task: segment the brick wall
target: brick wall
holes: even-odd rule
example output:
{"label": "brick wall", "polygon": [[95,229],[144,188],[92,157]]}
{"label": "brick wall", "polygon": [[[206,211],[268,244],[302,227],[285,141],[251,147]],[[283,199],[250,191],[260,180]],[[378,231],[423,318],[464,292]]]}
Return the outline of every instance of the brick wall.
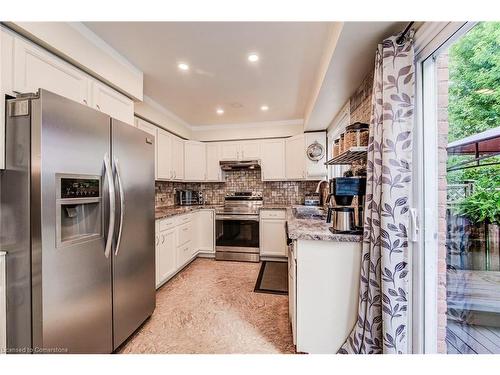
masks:
{"label": "brick wall", "polygon": [[155,185],[156,191],[156,206],[170,206],[175,204],[174,188],[185,189],[202,190],[207,204],[223,204],[225,194],[229,192],[244,191],[253,191],[262,192],[264,204],[275,204],[292,205],[303,204],[305,195],[307,193],[316,191],[317,181],[295,181],[263,182],[261,179],[261,172],[256,170],[252,171],[248,170],[236,171],[226,172],[225,177],[225,182],[216,183],[212,182],[208,183],[191,183],[167,182],[157,181]]}
{"label": "brick wall", "polygon": [[438,196],[438,212],[439,216],[438,225],[439,244],[438,255],[438,287],[437,285],[438,307],[437,348],[439,353],[447,353],[446,342],[447,307],[446,296],[446,259],[447,255],[446,240],[447,222],[446,218],[447,184],[446,172],[447,160],[447,153],[446,149],[448,142],[448,86],[449,82],[448,61],[448,55],[445,53],[440,55],[437,61],[438,101]]}
{"label": "brick wall", "polygon": [[350,109],[350,123],[358,122],[369,123],[371,114],[371,100],[373,85],[373,76],[374,72],[372,70],[363,80],[363,81],[354,94],[350,97],[349,101]]}

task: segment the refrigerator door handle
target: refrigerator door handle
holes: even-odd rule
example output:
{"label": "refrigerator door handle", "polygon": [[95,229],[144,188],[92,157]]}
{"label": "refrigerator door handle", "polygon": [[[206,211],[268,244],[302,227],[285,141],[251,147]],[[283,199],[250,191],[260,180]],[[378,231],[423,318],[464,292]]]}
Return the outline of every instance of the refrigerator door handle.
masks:
{"label": "refrigerator door handle", "polygon": [[104,254],[107,259],[110,255],[113,238],[114,233],[115,221],[116,210],[115,203],[115,197],[116,199],[114,181],[111,167],[110,160],[108,153],[105,153],[104,157],[104,161],[106,176],[108,180],[109,192],[109,199],[110,211],[109,220],[108,231]]}
{"label": "refrigerator door handle", "polygon": [[119,192],[120,196],[120,221],[117,241],[116,244],[115,256],[117,255],[119,250],[121,241],[123,225],[124,218],[125,202],[123,186],[122,182],[119,162],[117,158],[114,158],[115,169],[116,171],[118,183]]}

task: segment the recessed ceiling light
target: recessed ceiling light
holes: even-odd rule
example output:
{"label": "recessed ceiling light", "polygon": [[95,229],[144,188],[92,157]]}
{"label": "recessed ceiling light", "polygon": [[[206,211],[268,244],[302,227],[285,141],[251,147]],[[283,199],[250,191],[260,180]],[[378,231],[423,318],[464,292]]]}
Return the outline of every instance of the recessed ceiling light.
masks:
{"label": "recessed ceiling light", "polygon": [[188,71],[189,69],[189,65],[185,63],[179,63],[178,66],[179,69],[183,71]]}
{"label": "recessed ceiling light", "polygon": [[261,111],[266,111],[270,108],[266,105],[263,105],[260,107]]}
{"label": "recessed ceiling light", "polygon": [[217,108],[216,111],[217,114],[220,115],[224,114],[224,110],[221,108]]}
{"label": "recessed ceiling light", "polygon": [[253,62],[257,62],[259,60],[259,56],[255,53],[250,53],[248,56],[248,61]]}

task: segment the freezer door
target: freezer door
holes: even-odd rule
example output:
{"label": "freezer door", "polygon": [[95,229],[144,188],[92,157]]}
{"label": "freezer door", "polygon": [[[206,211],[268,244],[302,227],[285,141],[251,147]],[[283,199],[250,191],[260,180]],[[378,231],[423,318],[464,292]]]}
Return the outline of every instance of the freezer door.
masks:
{"label": "freezer door", "polygon": [[113,251],[113,310],[114,344],[115,349],[127,339],[152,313],[155,307],[155,246],[154,242],[155,230],[154,211],[155,197],[154,156],[154,137],[149,134],[117,120],[112,119],[112,141],[113,161],[115,172],[115,184],[117,188],[117,218],[115,234],[115,245]]}
{"label": "freezer door", "polygon": [[32,140],[32,256],[33,345],[50,352],[93,353],[112,353],[112,306],[111,253],[107,257],[105,252],[108,230],[108,181],[104,160],[106,154],[110,155],[110,117],[93,109],[41,89],[40,99],[33,101]]}

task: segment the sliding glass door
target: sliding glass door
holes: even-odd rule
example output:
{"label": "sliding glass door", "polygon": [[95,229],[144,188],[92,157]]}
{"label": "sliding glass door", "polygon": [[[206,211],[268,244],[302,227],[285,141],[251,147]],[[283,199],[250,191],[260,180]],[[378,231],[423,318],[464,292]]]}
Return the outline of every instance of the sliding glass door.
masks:
{"label": "sliding glass door", "polygon": [[416,315],[420,311],[422,316],[425,351],[455,354],[500,353],[500,256],[499,252],[500,196],[500,22],[483,22],[463,27],[421,63],[421,125],[417,161],[419,159],[421,212],[420,221],[422,231],[419,249],[420,253],[415,269],[421,276],[420,280],[417,276],[415,306]]}

